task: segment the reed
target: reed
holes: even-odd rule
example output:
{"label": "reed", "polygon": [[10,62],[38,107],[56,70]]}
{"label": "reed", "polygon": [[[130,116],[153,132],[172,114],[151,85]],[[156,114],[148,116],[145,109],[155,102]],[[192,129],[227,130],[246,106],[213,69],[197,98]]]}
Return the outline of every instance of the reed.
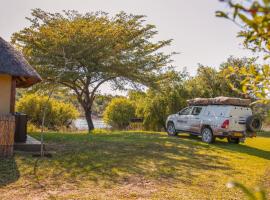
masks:
{"label": "reed", "polygon": [[0,157],[9,157],[13,155],[14,133],[15,135],[15,117],[11,115],[0,115]]}

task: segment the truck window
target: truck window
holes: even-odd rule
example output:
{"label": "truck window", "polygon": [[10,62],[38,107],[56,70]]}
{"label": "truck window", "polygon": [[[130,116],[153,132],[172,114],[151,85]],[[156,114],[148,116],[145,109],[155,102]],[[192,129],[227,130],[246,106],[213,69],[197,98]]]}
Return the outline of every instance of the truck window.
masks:
{"label": "truck window", "polygon": [[201,113],[202,109],[202,107],[193,107],[192,113],[190,114],[195,115],[199,115]]}
{"label": "truck window", "polygon": [[179,115],[189,115],[192,108],[193,107],[189,107],[182,109],[179,113]]}

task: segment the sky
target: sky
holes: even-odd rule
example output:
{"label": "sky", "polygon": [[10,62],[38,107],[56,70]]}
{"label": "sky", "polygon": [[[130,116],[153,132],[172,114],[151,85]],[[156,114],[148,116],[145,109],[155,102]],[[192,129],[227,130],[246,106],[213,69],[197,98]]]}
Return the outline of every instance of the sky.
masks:
{"label": "sky", "polygon": [[72,9],[81,12],[94,11],[98,11],[102,10],[111,14],[115,14],[120,11],[124,11],[128,13],[147,15],[147,23],[154,24],[159,32],[156,38],[157,40],[168,39],[173,39],[172,46],[164,49],[165,52],[179,52],[173,58],[174,62],[172,64],[180,71],[186,68],[191,75],[195,75],[198,63],[216,68],[231,55],[240,57],[253,55],[241,45],[241,39],[236,37],[239,28],[231,22],[227,20],[215,17],[215,11],[226,9],[226,5],[216,0],[132,0],[41,0],[0,0],[0,36],[9,41],[12,33],[20,30],[29,25],[28,21],[24,17],[30,17],[31,9],[36,8],[40,8],[46,11],[55,12]]}

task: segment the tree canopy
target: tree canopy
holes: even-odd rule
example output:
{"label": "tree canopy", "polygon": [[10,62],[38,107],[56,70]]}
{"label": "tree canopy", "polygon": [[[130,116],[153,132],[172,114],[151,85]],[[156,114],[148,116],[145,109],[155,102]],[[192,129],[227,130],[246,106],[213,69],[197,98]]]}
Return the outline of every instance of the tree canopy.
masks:
{"label": "tree canopy", "polygon": [[40,9],[33,9],[31,18],[26,18],[30,21],[31,25],[18,32],[13,34],[12,40],[22,51],[28,60],[38,71],[46,82],[59,84],[72,90],[76,95],[78,101],[84,109],[89,128],[89,130],[94,129],[93,124],[91,119],[92,107],[96,92],[103,83],[110,82],[113,89],[125,89],[129,86],[139,89],[142,85],[150,87],[155,86],[156,82],[168,77],[163,75],[171,69],[170,65],[172,53],[167,55],[161,51],[162,48],[171,44],[172,40],[155,41],[155,37],[158,33],[154,25],[145,24],[146,17],[142,15],[136,15],[120,12],[114,16],[110,16],[103,12],[88,13],[82,14],[75,11],[65,11],[62,13],[52,13],[46,12]]}

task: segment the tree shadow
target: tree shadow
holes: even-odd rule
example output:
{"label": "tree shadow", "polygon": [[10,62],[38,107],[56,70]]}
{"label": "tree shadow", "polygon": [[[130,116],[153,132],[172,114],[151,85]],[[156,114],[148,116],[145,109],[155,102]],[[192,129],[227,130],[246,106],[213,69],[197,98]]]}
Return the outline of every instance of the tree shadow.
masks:
{"label": "tree shadow", "polygon": [[156,181],[162,180],[182,182],[188,184],[192,184],[192,180],[202,173],[206,171],[210,172],[216,170],[227,171],[231,169],[226,162],[226,158],[222,158],[216,154],[202,154],[201,152],[205,150],[209,152],[214,149],[209,146],[193,140],[181,140],[176,137],[172,138],[159,134],[154,135],[146,134],[135,135],[133,134],[124,134],[126,135],[111,136],[111,140],[106,139],[101,136],[93,137],[92,140],[81,145],[75,142],[60,145],[58,144],[47,145],[47,147],[58,152],[50,163],[53,167],[55,172],[52,176],[57,177],[64,174],[73,182],[77,181],[90,180],[98,183],[102,181],[114,183],[122,183],[126,181],[131,177],[142,177]]}
{"label": "tree shadow", "polygon": [[[214,144],[210,144],[216,147],[221,149],[225,149],[230,151],[244,153],[253,156],[259,157],[265,159],[270,160],[270,151],[268,151],[260,149],[253,147],[247,146],[243,144],[239,144],[239,145],[226,142],[225,141],[217,140]],[[199,141],[202,139],[199,137],[191,137],[187,135],[180,135],[177,137],[182,138],[191,138],[195,141]],[[259,133],[258,136],[263,137],[270,137],[270,134],[268,133]]]}
{"label": "tree shadow", "polygon": [[9,158],[3,159],[5,158],[0,158],[0,187],[2,187],[14,182],[18,180],[20,176],[19,170],[18,170],[16,162],[14,158],[12,157],[13,158]]}
{"label": "tree shadow", "polygon": [[257,136],[261,137],[268,138],[270,137],[270,132],[259,132]]}
{"label": "tree shadow", "polygon": [[215,143],[214,146],[219,148],[228,150],[233,152],[237,152],[244,153],[248,155],[254,156],[265,159],[270,160],[270,151],[268,151],[260,149],[253,147],[247,146],[243,144],[230,144],[225,142],[219,141]]}

